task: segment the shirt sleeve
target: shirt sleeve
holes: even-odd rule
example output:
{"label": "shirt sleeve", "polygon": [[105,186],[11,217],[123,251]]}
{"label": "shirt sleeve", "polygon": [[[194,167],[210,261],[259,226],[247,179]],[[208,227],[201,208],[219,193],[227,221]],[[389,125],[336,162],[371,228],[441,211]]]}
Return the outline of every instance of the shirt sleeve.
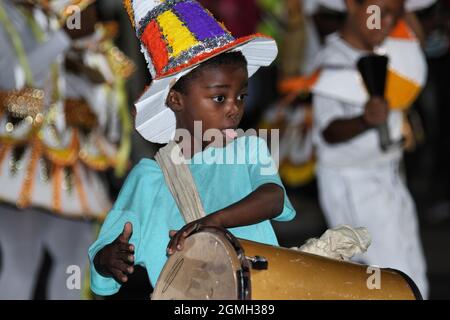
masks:
{"label": "shirt sleeve", "polygon": [[334,99],[320,95],[313,95],[313,106],[314,118],[315,126],[321,131],[325,130],[329,125],[333,121],[337,119],[349,117],[346,114],[344,106],[338,101]]}
{"label": "shirt sleeve", "polygon": [[284,186],[278,173],[278,168],[270,153],[265,140],[261,138],[252,136],[248,137],[249,171],[252,189],[255,190],[262,185],[273,183],[278,185],[284,189],[284,203],[283,210],[280,215],[275,218],[276,221],[289,221],[293,219],[296,213],[286,193]]}
{"label": "shirt sleeve", "polygon": [[96,255],[102,248],[111,243],[121,234],[126,223],[130,222],[133,228],[133,232],[130,241],[135,247],[135,261],[139,261],[138,257],[140,254],[140,224],[139,217],[132,213],[133,212],[112,209],[107,216],[100,231],[98,238],[91,246],[88,251],[90,263],[90,272],[91,288],[94,293],[101,296],[108,296],[117,293],[121,286],[113,277],[105,277],[99,274],[95,268],[93,262]]}

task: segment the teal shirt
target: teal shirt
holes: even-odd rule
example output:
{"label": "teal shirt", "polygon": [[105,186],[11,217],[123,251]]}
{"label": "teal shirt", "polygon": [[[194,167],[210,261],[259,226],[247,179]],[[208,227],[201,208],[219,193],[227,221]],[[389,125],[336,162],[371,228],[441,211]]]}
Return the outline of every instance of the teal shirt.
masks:
{"label": "teal shirt", "polygon": [[[146,268],[152,285],[156,284],[159,275],[167,259],[166,250],[169,240],[169,230],[179,230],[185,223],[165,182],[162,171],[156,161],[144,158],[131,171],[112,209],[106,217],[97,240],[91,246],[89,250],[91,278],[91,289],[98,295],[112,295],[120,289],[120,284],[113,279],[104,277],[97,273],[93,264],[93,259],[99,250],[116,239],[123,229],[126,222],[132,222],[133,232],[130,242],[135,246],[135,263]],[[196,184],[206,213],[213,213],[241,200],[263,184],[272,183],[283,186],[267,147],[265,140],[254,136],[240,137],[223,148],[209,148],[202,152],[195,154],[189,166]],[[228,229],[235,237],[273,245],[279,245],[269,219],[258,224]],[[295,217],[295,212],[286,194],[283,210],[275,220],[280,221],[289,221]],[[234,164],[224,164],[226,157],[229,161],[230,154],[234,154]]]}

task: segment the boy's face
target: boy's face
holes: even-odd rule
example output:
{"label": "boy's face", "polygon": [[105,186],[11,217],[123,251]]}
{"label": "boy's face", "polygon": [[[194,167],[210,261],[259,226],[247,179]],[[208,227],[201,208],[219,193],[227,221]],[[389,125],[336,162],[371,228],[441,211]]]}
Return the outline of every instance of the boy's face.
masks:
{"label": "boy's face", "polygon": [[[222,131],[228,129],[236,129],[242,119],[244,111],[244,100],[247,95],[248,79],[248,75],[247,68],[241,65],[219,65],[221,66],[207,68],[200,71],[198,75],[190,81],[185,89],[186,93],[181,93],[174,90],[170,91],[167,101],[168,105],[176,114],[177,128],[187,129],[194,137],[194,121],[202,121],[202,136],[207,129],[218,129]],[[208,145],[203,142],[203,146]]]}
{"label": "boy's face", "polygon": [[[373,48],[381,44],[391,32],[404,13],[404,8],[405,0],[367,0],[363,1],[351,0],[347,0],[347,5],[350,22],[352,28],[360,39],[365,43],[368,48]],[[374,5],[379,7],[381,12],[380,23],[380,28],[369,28],[370,23],[369,18],[373,15],[373,11],[368,12],[368,8]]]}

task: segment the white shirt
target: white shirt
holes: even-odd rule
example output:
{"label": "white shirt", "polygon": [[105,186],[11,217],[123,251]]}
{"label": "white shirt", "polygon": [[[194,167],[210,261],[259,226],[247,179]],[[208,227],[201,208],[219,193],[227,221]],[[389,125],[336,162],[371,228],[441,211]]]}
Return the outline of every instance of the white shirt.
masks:
{"label": "white shirt", "polygon": [[[314,115],[313,140],[315,145],[318,158],[319,166],[325,166],[330,168],[349,167],[361,167],[378,165],[400,159],[402,155],[402,150],[400,146],[386,152],[381,151],[378,133],[375,129],[370,129],[355,137],[342,143],[330,144],[325,141],[322,133],[334,120],[341,119],[350,119],[364,114],[364,104],[357,105],[336,98],[322,91],[314,93],[313,101]],[[337,34],[333,34],[327,39],[327,43],[319,58],[321,66],[325,68],[332,66],[342,68],[355,69],[357,61],[365,53],[353,48],[348,44]],[[388,117],[388,123],[391,139],[398,142],[402,136],[402,130],[403,116],[400,111],[391,111]],[[352,92],[352,88],[347,88],[350,95]]]}

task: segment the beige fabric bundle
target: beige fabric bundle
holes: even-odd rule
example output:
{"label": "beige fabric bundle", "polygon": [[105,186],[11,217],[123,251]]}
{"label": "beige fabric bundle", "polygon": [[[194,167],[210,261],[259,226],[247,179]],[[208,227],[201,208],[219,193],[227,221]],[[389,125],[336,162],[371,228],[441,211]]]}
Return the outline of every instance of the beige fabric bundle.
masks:
{"label": "beige fabric bundle", "polygon": [[350,260],[354,256],[366,252],[371,243],[371,236],[366,228],[357,228],[355,229],[347,225],[343,225],[336,228],[327,230],[320,238],[309,239],[305,244],[298,248],[291,248],[293,249],[326,257],[346,261]]}

